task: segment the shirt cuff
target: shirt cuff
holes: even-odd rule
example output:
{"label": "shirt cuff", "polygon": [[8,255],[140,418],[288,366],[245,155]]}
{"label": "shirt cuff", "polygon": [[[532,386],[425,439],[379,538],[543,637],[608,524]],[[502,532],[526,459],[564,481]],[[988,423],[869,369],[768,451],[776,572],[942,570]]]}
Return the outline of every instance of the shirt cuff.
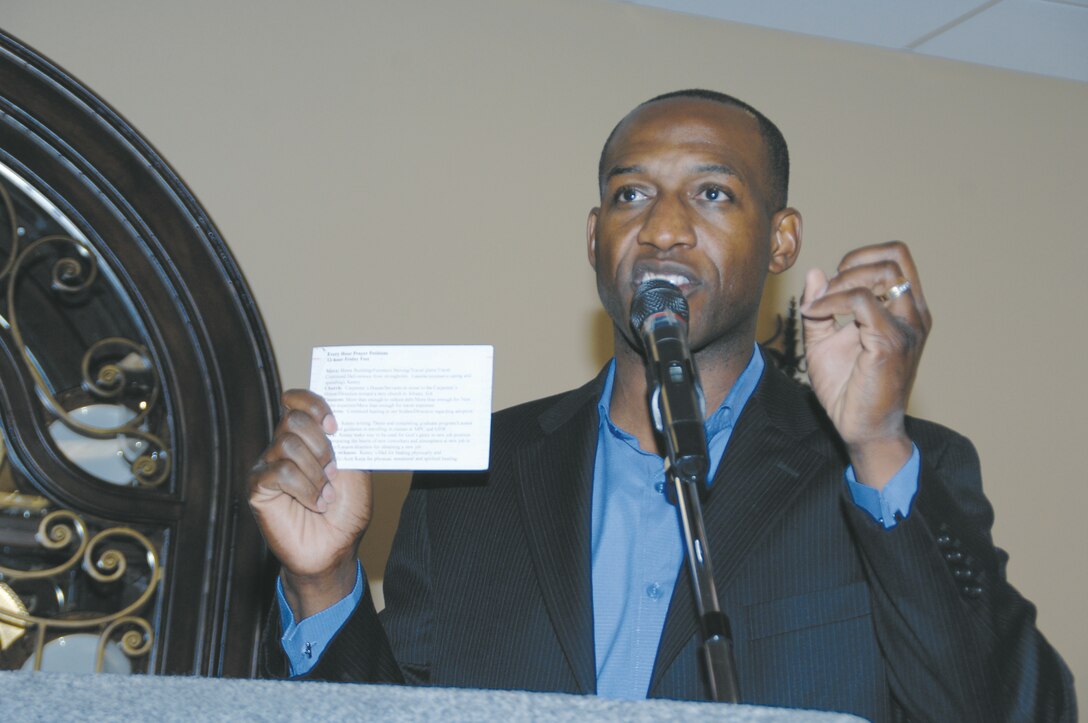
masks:
{"label": "shirt cuff", "polygon": [[281,579],[277,578],[276,589],[282,631],[281,645],[288,659],[292,678],[306,674],[314,667],[328,644],[355,610],[363,596],[364,580],[361,564],[357,562],[357,575],[354,589],[346,596],[328,608],[296,623],[293,613],[284,596]]}
{"label": "shirt cuff", "polygon": [[893,528],[899,521],[907,517],[918,488],[920,469],[920,453],[916,445],[912,445],[912,455],[904,465],[880,491],[857,481],[852,465],[848,467],[845,474],[848,488],[854,503],[887,529]]}

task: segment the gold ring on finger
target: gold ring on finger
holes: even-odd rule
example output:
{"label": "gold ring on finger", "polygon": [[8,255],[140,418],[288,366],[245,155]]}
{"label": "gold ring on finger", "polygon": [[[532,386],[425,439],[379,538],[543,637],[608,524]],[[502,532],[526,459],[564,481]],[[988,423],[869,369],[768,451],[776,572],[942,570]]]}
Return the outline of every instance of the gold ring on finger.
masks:
{"label": "gold ring on finger", "polygon": [[882,296],[878,297],[880,301],[887,301],[896,299],[910,291],[912,287],[911,281],[902,278],[899,282],[887,289],[887,291]]}

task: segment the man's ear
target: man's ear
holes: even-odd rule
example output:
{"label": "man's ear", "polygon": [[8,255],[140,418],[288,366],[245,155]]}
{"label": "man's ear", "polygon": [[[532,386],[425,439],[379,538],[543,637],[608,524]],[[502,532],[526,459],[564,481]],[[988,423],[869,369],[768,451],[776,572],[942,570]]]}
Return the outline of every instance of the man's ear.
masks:
{"label": "man's ear", "polygon": [[592,268],[596,269],[596,228],[599,216],[600,208],[595,206],[589,213],[587,221],[587,250],[589,262]]}
{"label": "man's ear", "polygon": [[769,266],[770,273],[779,274],[793,266],[800,252],[802,236],[802,220],[800,212],[795,209],[787,207],[781,210],[774,215],[771,222],[771,256]]}

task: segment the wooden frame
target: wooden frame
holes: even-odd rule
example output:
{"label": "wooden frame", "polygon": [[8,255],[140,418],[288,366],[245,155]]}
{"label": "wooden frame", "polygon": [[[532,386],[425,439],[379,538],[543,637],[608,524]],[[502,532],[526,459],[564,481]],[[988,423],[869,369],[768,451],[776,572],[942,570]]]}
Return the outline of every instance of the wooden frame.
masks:
{"label": "wooden frame", "polygon": [[18,41],[0,32],[0,162],[16,172],[72,222],[112,274],[117,291],[131,302],[131,313],[160,375],[171,457],[170,476],[163,485],[146,488],[106,484],[74,466],[42,432],[51,417],[35,393],[34,381],[7,330],[0,329],[0,413],[11,457],[39,494],[59,507],[113,524],[162,528],[163,587],[151,615],[156,638],[147,670],[158,674],[252,676],[260,626],[269,606],[274,566],[245,502],[245,475],[269,440],[278,413],[279,383],[272,349],[253,297],[228,247],[193,194],[153,147],[112,108],[63,70]]}

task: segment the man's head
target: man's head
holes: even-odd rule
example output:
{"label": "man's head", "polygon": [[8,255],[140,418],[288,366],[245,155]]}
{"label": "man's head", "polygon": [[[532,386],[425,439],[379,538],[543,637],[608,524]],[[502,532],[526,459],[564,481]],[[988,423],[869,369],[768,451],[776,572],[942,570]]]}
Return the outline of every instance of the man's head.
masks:
{"label": "man's head", "polygon": [[790,166],[788,146],[784,137],[776,125],[759,111],[743,101],[732,96],[712,90],[700,89],[687,89],[662,94],[642,103],[615,126],[606,140],[599,157],[598,172],[599,186],[603,200],[605,176],[605,161],[611,144],[617,132],[627,119],[638,110],[651,103],[677,98],[697,98],[719,103],[744,110],[757,121],[767,153],[767,176],[771,185],[769,196],[771,207],[767,210],[772,213],[785,207],[787,203]]}
{"label": "man's head", "polygon": [[603,149],[600,164],[601,205],[590,212],[587,231],[589,258],[596,272],[599,295],[621,337],[630,343],[629,310],[634,291],[646,278],[663,277],[680,286],[691,306],[690,339],[696,352],[709,347],[740,351],[754,340],[756,315],[766,273],[778,273],[793,265],[800,243],[800,215],[785,206],[788,164],[785,142],[773,124],[748,105],[724,95],[703,91],[683,91],[653,98],[634,109],[614,129]]}

